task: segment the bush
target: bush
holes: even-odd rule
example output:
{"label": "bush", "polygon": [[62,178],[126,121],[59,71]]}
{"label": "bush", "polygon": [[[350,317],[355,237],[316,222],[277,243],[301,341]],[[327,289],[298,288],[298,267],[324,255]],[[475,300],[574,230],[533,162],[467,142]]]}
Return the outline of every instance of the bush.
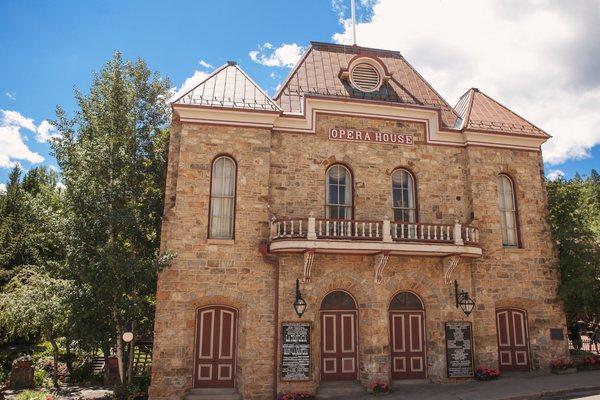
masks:
{"label": "bush", "polygon": [[387,393],[391,390],[390,389],[387,383],[378,381],[375,381],[370,384],[370,387],[373,393]]}
{"label": "bush", "polygon": [[475,372],[475,376],[476,380],[484,381],[496,379],[500,376],[500,372],[497,370],[489,368],[477,368]]}
{"label": "bush", "polygon": [[46,370],[36,368],[34,372],[34,384],[36,387],[51,388],[53,387],[53,382],[50,375],[45,371]]}
{"label": "bush", "polygon": [[44,391],[43,391],[26,390],[21,392],[15,396],[15,400],[54,400],[54,397],[50,394],[48,392]]}
{"label": "bush", "polygon": [[8,379],[9,371],[4,368],[0,365],[0,388],[3,386]]}
{"label": "bush", "polygon": [[550,362],[550,368],[553,370],[565,370],[573,367],[574,366],[574,362],[572,360],[568,359],[557,359],[559,360],[554,360]]}

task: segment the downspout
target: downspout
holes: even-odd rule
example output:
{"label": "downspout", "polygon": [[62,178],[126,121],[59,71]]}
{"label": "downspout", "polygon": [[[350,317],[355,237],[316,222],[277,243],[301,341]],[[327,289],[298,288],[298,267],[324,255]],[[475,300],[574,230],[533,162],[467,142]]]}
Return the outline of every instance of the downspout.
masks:
{"label": "downspout", "polygon": [[274,285],[274,332],[273,341],[274,345],[273,368],[273,398],[277,399],[278,365],[279,335],[279,286],[280,282],[279,275],[279,258],[269,254],[267,243],[261,243],[259,246],[259,251],[266,263],[273,265],[275,274]]}

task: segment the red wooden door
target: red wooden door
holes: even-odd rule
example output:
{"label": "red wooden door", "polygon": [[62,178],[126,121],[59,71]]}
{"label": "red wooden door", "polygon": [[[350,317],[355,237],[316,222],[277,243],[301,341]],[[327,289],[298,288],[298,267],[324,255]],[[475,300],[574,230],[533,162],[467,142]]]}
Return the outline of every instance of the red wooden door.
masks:
{"label": "red wooden door", "polygon": [[234,387],[235,364],[236,358],[236,335],[237,313],[235,309],[223,306],[211,306],[197,310],[196,323],[196,343],[194,377],[194,388],[217,388]]}
{"label": "red wooden door", "polygon": [[357,315],[357,311],[323,311],[322,314],[322,380],[353,380],[357,379],[358,358],[357,355],[357,325],[356,321]]}
{"label": "red wooden door", "polygon": [[526,312],[518,309],[497,309],[496,314],[498,343],[499,363],[501,371],[530,371],[528,327]]}
{"label": "red wooden door", "polygon": [[392,379],[426,379],[426,373],[424,327],[424,311],[390,311],[390,336],[392,371]]}

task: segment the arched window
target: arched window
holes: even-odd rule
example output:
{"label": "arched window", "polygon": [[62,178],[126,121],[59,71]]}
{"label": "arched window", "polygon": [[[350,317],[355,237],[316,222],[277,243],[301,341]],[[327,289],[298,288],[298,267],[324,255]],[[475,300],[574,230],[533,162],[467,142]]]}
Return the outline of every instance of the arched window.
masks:
{"label": "arched window", "polygon": [[331,166],[327,171],[326,202],[326,217],[334,219],[352,219],[353,194],[352,177],[350,171],[343,165],[337,164]]}
{"label": "arched window", "polygon": [[504,174],[500,174],[497,179],[499,208],[501,219],[502,241],[504,246],[518,246],[518,230],[515,195],[513,182],[511,178]]}
{"label": "arched window", "polygon": [[327,294],[321,303],[321,310],[353,310],[357,308],[355,300],[353,299],[351,295],[344,291],[337,290]]}
{"label": "arched window", "polygon": [[212,164],[211,185],[210,212],[209,238],[230,239],[234,238],[234,230],[236,183],[236,164],[234,160],[227,156],[220,156],[215,159]]}
{"label": "arched window", "polygon": [[415,181],[413,175],[408,171],[404,169],[396,169],[392,174],[392,209],[394,221],[405,222],[416,222],[416,210],[415,187]]}
{"label": "arched window", "polygon": [[398,292],[393,298],[390,303],[389,308],[391,310],[421,310],[424,308],[422,303],[419,297],[413,293],[409,292]]}

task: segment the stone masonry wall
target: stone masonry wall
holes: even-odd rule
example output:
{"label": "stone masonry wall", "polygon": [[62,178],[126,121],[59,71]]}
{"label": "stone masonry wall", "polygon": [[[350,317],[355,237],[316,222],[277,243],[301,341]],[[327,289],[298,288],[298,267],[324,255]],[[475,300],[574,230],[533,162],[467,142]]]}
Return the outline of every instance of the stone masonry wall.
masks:
{"label": "stone masonry wall", "polygon": [[[359,366],[361,383],[390,379],[388,305],[393,295],[402,290],[414,291],[425,304],[428,377],[436,381],[446,380],[444,321],[473,321],[476,366],[498,367],[495,308],[515,307],[527,310],[533,367],[545,369],[550,359],[567,355],[566,342],[550,342],[549,328],[565,327],[564,315],[555,295],[558,282],[557,260],[546,218],[546,199],[540,153],[469,146],[468,148],[426,145],[423,123],[318,114],[316,135],[259,129],[177,123],[172,130],[162,243],[162,249],[178,253],[171,267],[159,274],[152,383],[150,393],[152,399],[178,399],[192,386],[195,309],[203,305],[224,304],[239,309],[236,386],[245,399],[272,399],[275,268],[262,259],[257,246],[268,238],[268,218],[307,217],[312,211],[315,217],[325,216],[325,173],[328,166],[339,161],[351,169],[354,181],[354,219],[380,219],[391,216],[391,172],[398,167],[408,168],[416,178],[419,222],[452,224],[456,220],[479,227],[484,257],[474,260],[461,260],[452,277],[475,297],[477,308],[469,318],[455,308],[453,286],[444,284],[441,257],[390,257],[381,286],[374,283],[373,256],[316,254],[311,282],[302,284],[302,292],[309,305],[301,321],[312,321],[312,381],[301,383],[278,382],[278,390],[315,390],[320,380],[320,339],[319,304],[327,293],[338,288],[349,291],[357,300],[359,313]],[[238,164],[235,241],[207,240],[207,228],[211,161],[222,152],[232,155]],[[509,249],[502,248],[497,197],[496,176],[503,171],[515,179],[523,248]],[[303,255],[280,255],[279,260],[279,322],[299,320],[293,310],[296,277],[302,277]],[[329,128],[344,128],[414,134],[414,146],[329,141]]]}
{"label": "stone masonry wall", "polygon": [[[195,308],[211,304],[226,304],[238,309],[238,335],[236,384],[245,399],[268,399],[272,391],[274,304],[273,292],[274,274],[273,265],[265,264],[258,250],[260,239],[266,237],[268,216],[267,212],[268,182],[270,158],[270,134],[269,130],[184,124],[173,130],[170,153],[172,161],[179,146],[177,173],[169,176],[168,190],[173,189],[177,193],[167,193],[167,202],[172,198],[175,204],[167,211],[163,229],[163,249],[177,254],[171,266],[160,274],[158,283],[152,379],[150,394],[151,399],[179,399],[192,387],[195,316]],[[208,211],[211,162],[218,154],[227,153],[234,157],[238,165],[235,241],[207,240]],[[176,167],[169,163],[170,172]]]}

